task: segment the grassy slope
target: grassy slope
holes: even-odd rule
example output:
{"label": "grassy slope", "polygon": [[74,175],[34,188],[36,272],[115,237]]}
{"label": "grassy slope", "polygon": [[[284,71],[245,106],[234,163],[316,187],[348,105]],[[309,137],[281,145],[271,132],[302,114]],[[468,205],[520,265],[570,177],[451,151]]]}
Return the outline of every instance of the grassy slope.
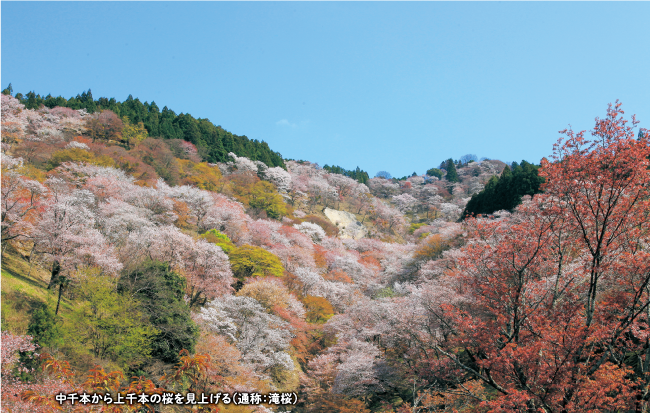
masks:
{"label": "grassy slope", "polygon": [[[31,319],[31,313],[38,306],[45,303],[54,311],[58,296],[58,290],[48,290],[47,288],[51,273],[46,269],[34,264],[30,270],[30,264],[20,253],[9,246],[2,257],[2,275],[1,284],[2,306],[2,330],[8,330],[15,334],[25,335]],[[44,351],[69,362],[78,380],[82,380],[93,366],[98,365],[109,371],[119,370],[119,366],[111,361],[94,357],[88,349],[82,346],[74,346],[64,341],[60,346],[46,347]],[[66,293],[63,294],[57,319],[61,327],[75,306],[75,299],[66,298]]]}
{"label": "grassy slope", "polygon": [[[41,303],[46,303],[52,308],[56,307],[57,291],[47,289],[50,273],[46,270],[35,264],[30,268],[29,262],[22,258],[18,252],[9,247],[2,257],[1,295],[2,299],[2,329],[11,331],[16,334],[26,334],[32,310]],[[62,298],[60,314],[68,313],[72,307],[69,300]]]}

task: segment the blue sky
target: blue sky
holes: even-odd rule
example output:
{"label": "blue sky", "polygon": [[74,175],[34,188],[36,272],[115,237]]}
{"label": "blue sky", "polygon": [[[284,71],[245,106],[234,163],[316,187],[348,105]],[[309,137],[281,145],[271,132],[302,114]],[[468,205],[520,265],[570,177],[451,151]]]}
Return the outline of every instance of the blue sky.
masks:
{"label": "blue sky", "polygon": [[230,132],[269,142],[270,147],[286,157],[351,168],[358,166],[372,174],[385,169],[394,176],[421,173],[447,159],[469,154],[508,161],[525,159],[534,163],[551,154],[559,132],[570,124],[576,130],[592,128],[595,116],[604,116],[608,103],[620,99],[627,114],[636,114],[643,127],[650,127],[650,36],[646,24],[650,17],[650,3],[558,2],[539,3],[383,2],[180,2],[1,2],[1,87],[11,82],[15,92],[74,96],[90,88],[95,98],[103,96],[124,100],[129,95],[198,117],[207,118]]}

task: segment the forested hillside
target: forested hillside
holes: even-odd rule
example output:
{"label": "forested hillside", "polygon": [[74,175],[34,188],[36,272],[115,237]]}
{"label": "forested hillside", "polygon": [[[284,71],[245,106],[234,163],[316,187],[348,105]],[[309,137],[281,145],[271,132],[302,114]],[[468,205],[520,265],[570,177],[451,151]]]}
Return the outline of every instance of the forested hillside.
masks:
{"label": "forested hillside", "polygon": [[[647,130],[637,136],[634,122],[626,123],[620,105],[610,106],[604,119],[598,119],[591,135],[565,130],[552,156],[538,167],[527,163],[510,167],[497,160],[450,159],[422,174],[399,179],[371,178],[364,172],[294,160],[278,163],[214,144],[232,136],[207,121],[176,114],[147,125],[151,104],[86,100],[95,109],[47,97],[29,96],[21,100],[2,94],[2,409],[13,412],[191,412],[494,412],[648,411],[650,407],[650,145]],[[488,216],[461,216],[472,207],[505,209]],[[181,135],[163,135],[162,124],[181,131]]]}
{"label": "forested hillside", "polygon": [[467,204],[463,212],[463,217],[479,214],[488,214],[502,210],[511,211],[522,202],[522,197],[527,196],[533,196],[540,192],[544,179],[538,175],[539,167],[531,164],[523,160],[520,165],[513,161],[512,168],[506,166],[498,179],[496,176],[491,177],[483,190],[479,194],[474,194]]}
{"label": "forested hillside", "polygon": [[[37,109],[43,106],[52,109],[56,107],[78,110],[84,110],[89,114],[97,114],[94,118],[88,118],[88,122],[95,122],[94,129],[101,129],[104,134],[99,133],[99,137],[105,139],[125,139],[121,134],[121,128],[123,123],[144,127],[148,136],[173,140],[182,139],[195,145],[200,156],[205,160],[212,163],[227,161],[229,152],[265,163],[268,167],[284,166],[282,156],[277,152],[272,151],[266,142],[249,139],[245,136],[235,135],[214,124],[208,119],[196,119],[192,115],[183,113],[177,114],[166,106],[161,110],[155,102],[142,102],[130,95],[123,103],[111,98],[101,97],[95,100],[90,89],[88,91],[69,99],[48,95],[43,97],[33,91],[26,94],[17,93],[15,98],[28,109]],[[10,85],[2,92],[7,96],[13,92]]]}

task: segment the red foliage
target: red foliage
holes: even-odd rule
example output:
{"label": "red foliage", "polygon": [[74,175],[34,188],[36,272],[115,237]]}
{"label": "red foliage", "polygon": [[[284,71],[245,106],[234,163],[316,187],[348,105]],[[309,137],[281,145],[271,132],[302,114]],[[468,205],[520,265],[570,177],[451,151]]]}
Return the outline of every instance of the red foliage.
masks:
{"label": "red foliage", "polygon": [[129,153],[153,168],[157,174],[169,184],[174,185],[178,184],[180,178],[179,173],[179,167],[174,155],[165,142],[159,139],[147,138],[141,142],[133,149]]}
{"label": "red foliage", "polygon": [[123,148],[118,146],[107,146],[103,144],[96,143],[94,144],[88,144],[91,150],[97,157],[104,155],[113,159],[117,168],[122,170],[136,179],[136,183],[139,182],[146,183],[151,187],[158,179],[158,175],[153,167],[146,163],[141,156],[143,152],[131,151],[127,151]]}
{"label": "red foliage", "polygon": [[349,275],[346,272],[339,269],[335,269],[323,275],[323,277],[326,280],[338,282],[351,283],[353,282]]}
{"label": "red foliage", "polygon": [[623,112],[618,104],[609,110],[605,119],[597,119],[592,141],[585,140],[583,132],[562,131],[568,136],[556,145],[553,162],[544,160],[540,174],[546,178],[545,193],[525,203],[510,219],[496,222],[470,220],[469,227],[473,239],[456,260],[455,291],[466,298],[465,304],[443,304],[438,314],[448,327],[449,339],[437,346],[437,350],[466,372],[471,379],[478,379],[496,392],[495,397],[484,405],[494,411],[575,411],[630,410],[648,408],[635,396],[648,393],[648,319],[650,275],[650,255],[646,247],[650,241],[650,148],[646,137],[636,140],[632,129],[621,116]]}
{"label": "red foliage", "polygon": [[359,260],[363,265],[377,272],[381,270],[381,264],[379,260],[381,259],[381,253],[374,251],[369,251],[361,253],[361,257]]}
{"label": "red foliage", "polygon": [[328,265],[327,266],[327,261],[325,255],[326,250],[322,247],[318,245],[314,245],[314,250],[313,254],[314,260],[315,263],[318,268],[327,269]]}

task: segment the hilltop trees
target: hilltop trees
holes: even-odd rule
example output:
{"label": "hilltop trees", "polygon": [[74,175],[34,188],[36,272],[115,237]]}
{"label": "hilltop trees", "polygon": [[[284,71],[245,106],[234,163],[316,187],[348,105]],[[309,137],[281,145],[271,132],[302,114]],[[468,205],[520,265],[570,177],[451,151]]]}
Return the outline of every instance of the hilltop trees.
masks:
{"label": "hilltop trees", "polygon": [[463,217],[473,214],[487,214],[501,210],[512,210],[521,203],[522,197],[527,195],[532,196],[540,192],[544,178],[538,175],[538,171],[539,167],[522,160],[521,164],[512,163],[512,171],[507,165],[504,169],[500,177],[493,176],[480,193],[473,195],[471,199],[467,204],[463,213]]}
{"label": "hilltop trees", "polygon": [[456,169],[454,162],[450,157],[445,163],[445,170],[447,171],[446,176],[445,175],[447,181],[452,183],[459,182],[459,178]]}
{"label": "hilltop trees", "polygon": [[478,157],[474,154],[467,154],[462,156],[461,155],[460,161],[459,159],[460,164],[465,165],[472,162],[476,162],[478,161]]}
{"label": "hilltop trees", "polygon": [[339,166],[330,166],[326,164],[323,169],[331,173],[343,175],[349,177],[358,181],[359,183],[366,184],[369,179],[369,176],[367,172],[362,170],[358,167],[354,170],[347,170]]}
{"label": "hilltop trees", "polygon": [[426,171],[426,175],[438,178],[438,179],[442,179],[443,175],[443,173],[440,169],[436,168],[432,168]]}

